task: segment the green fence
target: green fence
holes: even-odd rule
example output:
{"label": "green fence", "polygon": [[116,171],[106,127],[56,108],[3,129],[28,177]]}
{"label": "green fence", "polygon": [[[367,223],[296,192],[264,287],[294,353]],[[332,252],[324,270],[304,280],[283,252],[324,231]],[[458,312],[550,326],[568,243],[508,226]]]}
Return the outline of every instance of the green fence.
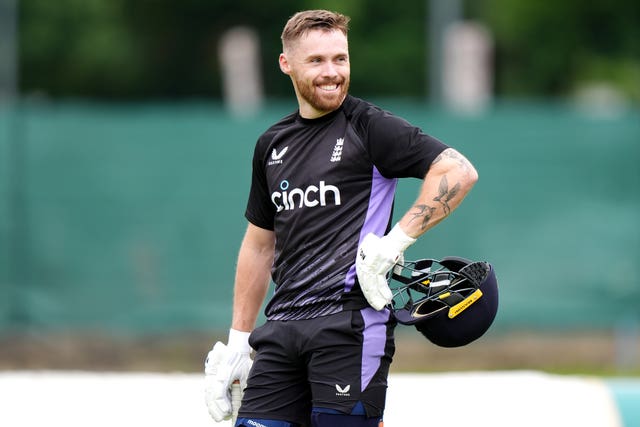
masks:
{"label": "green fence", "polygon": [[[253,146],[259,133],[293,107],[276,103],[254,119],[232,119],[216,104],[145,105],[73,104],[26,104],[0,112],[0,331],[100,330],[137,333],[222,329],[229,325],[235,259],[246,224],[243,215],[248,189]],[[640,123],[638,110],[598,119],[563,105],[501,104],[485,115],[473,118],[455,116],[417,104],[382,99],[379,104],[403,116],[468,155],[480,172],[480,181],[458,211],[408,250],[407,257],[458,255],[489,260],[495,265],[501,288],[501,307],[495,328],[608,328],[640,321]],[[420,181],[402,182],[396,203],[398,213],[412,202]]]}

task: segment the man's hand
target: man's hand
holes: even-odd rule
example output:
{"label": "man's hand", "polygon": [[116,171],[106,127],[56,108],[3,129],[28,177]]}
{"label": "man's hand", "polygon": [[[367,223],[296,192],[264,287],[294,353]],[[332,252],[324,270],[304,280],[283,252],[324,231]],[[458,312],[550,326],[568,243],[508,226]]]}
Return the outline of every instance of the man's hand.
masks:
{"label": "man's hand", "polygon": [[205,364],[205,402],[213,419],[218,422],[230,419],[232,414],[231,397],[231,386],[234,381],[238,380],[242,389],[244,390],[252,363],[250,356],[251,349],[248,343],[249,333],[231,330],[229,337],[228,346],[218,341],[208,354]]}
{"label": "man's hand", "polygon": [[417,240],[405,234],[398,223],[389,233],[381,238],[371,233],[364,238],[360,246],[356,259],[356,271],[363,294],[371,306],[379,311],[392,301],[392,294],[389,288],[386,275],[396,263],[401,261],[404,251]]}

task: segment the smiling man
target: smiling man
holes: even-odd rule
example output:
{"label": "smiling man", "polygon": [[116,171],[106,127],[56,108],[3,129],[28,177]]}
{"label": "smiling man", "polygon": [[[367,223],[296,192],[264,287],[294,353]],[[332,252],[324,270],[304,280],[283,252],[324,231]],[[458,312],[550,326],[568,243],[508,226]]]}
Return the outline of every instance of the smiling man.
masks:
{"label": "smiling man", "polygon": [[[233,316],[227,345],[217,342],[205,363],[206,382],[205,399],[212,417],[219,422],[232,416],[230,385],[238,380],[245,392],[235,426],[299,427],[378,427],[382,422],[389,368],[393,356],[395,320],[387,305],[392,301],[386,275],[414,241],[454,211],[477,180],[476,170],[464,156],[406,121],[370,103],[349,95],[350,67],[347,35],[349,18],[336,12],[313,10],[296,13],[287,21],[282,36],[283,51],[279,58],[280,70],[291,78],[299,109],[276,123],[258,138],[254,153],[251,186],[245,216],[249,223],[239,251],[234,289]],[[397,179],[411,177],[424,180],[415,203],[405,211],[401,218],[392,228],[392,212]],[[258,314],[272,280],[276,288],[265,309],[266,323],[255,329]],[[250,355],[252,349],[256,351],[253,365]]]}
{"label": "smiling man", "polygon": [[279,58],[280,67],[283,72],[291,77],[302,117],[313,119],[338,109],[346,97],[350,80],[350,68],[346,28],[347,20],[338,22],[336,18],[336,28],[330,28],[312,31],[308,31],[303,20],[286,27],[282,35],[283,51]]}

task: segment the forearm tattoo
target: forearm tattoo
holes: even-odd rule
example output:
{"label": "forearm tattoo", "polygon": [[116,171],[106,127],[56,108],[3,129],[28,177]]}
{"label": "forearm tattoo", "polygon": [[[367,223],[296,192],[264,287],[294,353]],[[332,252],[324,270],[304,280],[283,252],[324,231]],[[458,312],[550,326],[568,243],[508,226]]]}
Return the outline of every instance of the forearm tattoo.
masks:
{"label": "forearm tattoo", "polygon": [[[449,203],[458,193],[460,189],[460,184],[456,183],[450,190],[449,187],[446,175],[441,178],[438,190],[438,195],[431,200],[435,201],[441,205],[445,216],[451,212],[451,207]],[[410,212],[411,217],[410,223],[419,219],[421,222],[421,227],[423,230],[432,219],[437,208],[435,207],[424,204],[418,204],[413,207],[413,211]]]}
{"label": "forearm tattoo", "polygon": [[[452,210],[451,202],[458,196],[461,190],[461,185],[458,181],[450,188],[447,176],[443,175],[440,181],[437,192],[437,196],[432,199],[436,204],[432,206],[425,204],[415,204],[410,212],[411,218],[410,223],[415,220],[421,222],[420,227],[424,230],[431,221],[437,222],[443,218],[438,217],[434,217],[438,205],[442,207],[445,216],[449,215]],[[446,158],[454,160],[463,171],[470,172],[472,167],[466,158],[453,149],[446,149],[431,163],[434,164]]]}
{"label": "forearm tattoo", "polygon": [[449,201],[455,197],[460,189],[460,183],[456,183],[450,190],[448,184],[447,176],[446,175],[442,177],[440,182],[438,192],[440,193],[432,200],[441,204],[443,208],[445,215],[447,215],[451,212],[451,208],[449,205]]}
{"label": "forearm tattoo", "polygon": [[412,207],[416,210],[411,213],[412,217],[409,222],[410,223],[416,220],[421,220],[421,228],[424,229],[427,225],[429,221],[432,217],[434,212],[435,212],[436,208],[423,204],[419,204]]}

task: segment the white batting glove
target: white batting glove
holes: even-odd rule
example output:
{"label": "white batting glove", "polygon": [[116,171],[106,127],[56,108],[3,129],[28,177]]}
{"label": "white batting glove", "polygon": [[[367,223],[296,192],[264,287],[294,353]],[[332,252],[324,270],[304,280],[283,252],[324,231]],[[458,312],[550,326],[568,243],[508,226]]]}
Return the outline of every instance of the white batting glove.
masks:
{"label": "white batting glove", "polygon": [[234,381],[238,380],[242,389],[244,390],[252,363],[250,356],[251,348],[248,342],[250,332],[243,332],[231,329],[227,346],[221,342],[217,342],[209,353],[205,362],[205,402],[213,419],[218,422],[230,419],[232,414],[231,397],[231,386]]}
{"label": "white batting glove", "polygon": [[356,271],[362,291],[369,304],[376,310],[380,310],[392,301],[392,293],[389,288],[387,280],[387,274],[396,263],[401,262],[404,251],[417,239],[407,236],[397,223],[390,232],[381,238],[371,233],[364,238],[360,246],[356,259]]}

